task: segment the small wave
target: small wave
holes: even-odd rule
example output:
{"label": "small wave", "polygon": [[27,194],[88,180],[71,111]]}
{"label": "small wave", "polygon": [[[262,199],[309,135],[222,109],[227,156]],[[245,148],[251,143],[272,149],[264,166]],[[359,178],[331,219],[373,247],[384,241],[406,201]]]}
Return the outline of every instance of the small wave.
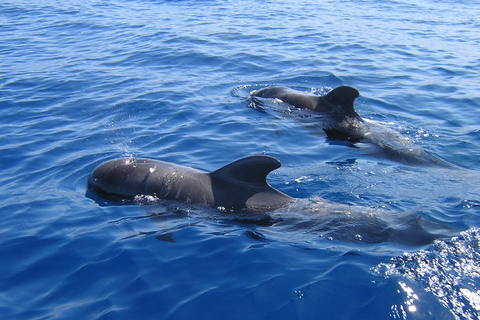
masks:
{"label": "small wave", "polygon": [[386,263],[382,263],[371,269],[373,273],[387,278],[399,276],[421,284],[426,291],[432,293],[445,307],[449,309],[460,319],[478,319],[480,315],[480,279],[480,229],[471,229],[461,233],[460,237],[455,237],[445,241],[437,240],[430,249],[412,253],[407,253],[392,259]]}
{"label": "small wave", "polygon": [[234,97],[238,97],[245,100],[250,98],[250,96],[252,92],[261,88],[269,86],[266,84],[259,84],[257,85],[241,85],[236,87],[231,90],[231,95]]}

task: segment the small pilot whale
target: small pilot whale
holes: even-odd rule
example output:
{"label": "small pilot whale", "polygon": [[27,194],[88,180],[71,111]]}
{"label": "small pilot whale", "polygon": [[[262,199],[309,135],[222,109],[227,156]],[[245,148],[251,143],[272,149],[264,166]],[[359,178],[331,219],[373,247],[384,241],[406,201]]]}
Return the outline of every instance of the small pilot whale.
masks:
{"label": "small pilot whale", "polygon": [[210,173],[171,163],[148,159],[119,158],[105,162],[96,167],[89,176],[87,189],[101,198],[114,201],[134,201],[146,196],[155,199],[174,200],[188,203],[205,205],[226,210],[270,211],[284,206],[290,202],[293,198],[271,187],[266,180],[268,173],[280,167],[280,161],[270,156],[257,155],[240,159]]}
{"label": "small pilot whale", "polygon": [[374,146],[374,148],[367,148],[368,154],[410,165],[438,166],[443,167],[453,167],[452,165],[417,147],[407,138],[395,131],[373,121],[362,119],[354,109],[354,101],[359,95],[358,89],[347,86],[339,86],[323,96],[319,96],[280,86],[272,86],[251,92],[252,98],[271,98],[278,99],[296,108],[311,110],[322,117],[318,120],[329,139],[345,141],[353,143],[367,143]]}

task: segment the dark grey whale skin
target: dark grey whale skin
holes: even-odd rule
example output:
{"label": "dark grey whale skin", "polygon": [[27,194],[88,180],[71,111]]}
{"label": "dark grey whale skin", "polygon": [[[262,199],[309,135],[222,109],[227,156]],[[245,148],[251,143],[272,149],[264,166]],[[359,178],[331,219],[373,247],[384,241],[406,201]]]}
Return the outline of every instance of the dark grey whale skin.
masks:
{"label": "dark grey whale skin", "polygon": [[354,143],[366,143],[376,147],[370,155],[409,165],[420,166],[432,166],[448,168],[455,168],[455,167],[427,151],[417,147],[399,133],[372,121],[362,119],[354,109],[354,101],[359,95],[358,89],[347,86],[339,86],[323,96],[319,96],[280,86],[271,86],[252,92],[251,97],[256,98],[276,98],[296,108],[303,109],[309,109],[322,116],[319,120],[326,135],[332,140],[339,140]]}
{"label": "dark grey whale skin", "polygon": [[102,198],[113,201],[134,201],[137,196],[148,196],[158,199],[173,200],[195,204],[202,204],[212,207],[228,210],[269,211],[282,207],[289,203],[293,198],[271,187],[266,180],[268,173],[280,167],[280,161],[268,156],[258,155],[240,159],[210,173],[171,163],[156,160],[124,158],[116,159],[105,162],[96,167],[89,176],[87,187],[92,193]]}

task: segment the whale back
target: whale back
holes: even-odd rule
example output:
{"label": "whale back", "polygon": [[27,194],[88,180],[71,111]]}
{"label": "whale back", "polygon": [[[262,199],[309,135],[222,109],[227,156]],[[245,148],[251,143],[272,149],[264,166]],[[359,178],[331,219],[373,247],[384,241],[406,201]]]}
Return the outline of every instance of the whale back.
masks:
{"label": "whale back", "polygon": [[287,87],[279,86],[272,86],[258,90],[253,93],[253,96],[257,97],[266,98],[274,98],[279,99],[297,108],[301,108],[314,110],[318,103],[320,97],[316,95],[310,94],[292,89]]}
{"label": "whale back", "polygon": [[319,96],[299,91],[285,87],[275,86],[267,87],[253,92],[252,96],[264,98],[277,98],[297,108],[310,109],[323,114],[331,114],[337,121],[341,121],[347,117],[354,118],[357,120],[362,120],[356,112],[354,108],[354,101],[359,95],[358,89],[348,86],[341,86],[332,90],[324,96]]}
{"label": "whale back", "polygon": [[223,207],[227,209],[247,209],[253,211],[264,211],[273,210],[283,206],[293,199],[289,196],[271,187],[266,180],[268,173],[280,167],[281,165],[280,161],[272,157],[260,155],[243,158],[233,162],[215,171],[210,173],[213,194],[217,207]]}

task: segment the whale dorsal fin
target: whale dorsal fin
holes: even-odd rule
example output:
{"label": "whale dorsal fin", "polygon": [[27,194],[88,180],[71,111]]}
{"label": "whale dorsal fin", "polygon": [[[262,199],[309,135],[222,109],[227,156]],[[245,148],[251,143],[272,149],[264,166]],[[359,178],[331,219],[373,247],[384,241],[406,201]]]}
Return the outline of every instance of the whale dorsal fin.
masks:
{"label": "whale dorsal fin", "polygon": [[256,186],[263,186],[268,185],[266,178],[270,172],[280,167],[282,163],[277,159],[272,157],[260,155],[251,156],[240,159],[210,173],[211,176],[216,177],[233,179],[247,183]]}
{"label": "whale dorsal fin", "polygon": [[346,86],[341,86],[332,90],[327,94],[323,98],[336,106],[341,106],[342,110],[339,110],[347,116],[352,117],[359,117],[355,110],[353,105],[354,101],[359,95],[358,90],[352,87]]}

